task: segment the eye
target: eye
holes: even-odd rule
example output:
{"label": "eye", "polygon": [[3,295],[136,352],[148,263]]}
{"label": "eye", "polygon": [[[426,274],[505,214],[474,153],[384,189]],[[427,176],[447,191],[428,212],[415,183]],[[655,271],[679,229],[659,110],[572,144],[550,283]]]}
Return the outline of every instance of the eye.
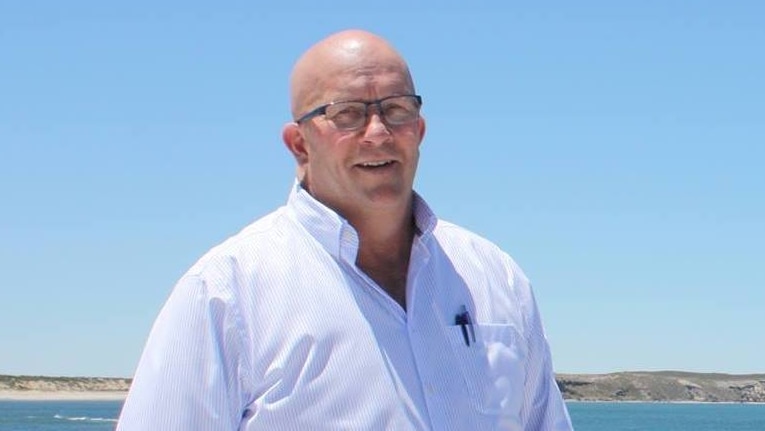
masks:
{"label": "eye", "polygon": [[417,115],[417,108],[415,104],[406,99],[393,99],[395,100],[390,100],[382,105],[385,117],[388,121],[395,122],[409,121],[415,116]]}
{"label": "eye", "polygon": [[365,118],[366,114],[365,104],[353,103],[340,103],[333,105],[327,109],[327,118],[339,125],[353,124]]}
{"label": "eye", "polygon": [[399,104],[388,104],[384,106],[384,110],[386,117],[398,117],[403,115],[407,115],[410,111],[406,107]]}

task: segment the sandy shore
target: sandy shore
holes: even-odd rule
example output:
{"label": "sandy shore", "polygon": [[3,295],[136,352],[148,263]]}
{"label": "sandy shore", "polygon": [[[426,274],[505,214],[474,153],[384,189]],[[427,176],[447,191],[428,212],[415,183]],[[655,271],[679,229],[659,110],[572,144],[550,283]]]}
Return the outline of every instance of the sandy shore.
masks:
{"label": "sandy shore", "polygon": [[126,391],[35,391],[31,390],[27,391],[18,391],[0,390],[0,400],[37,401],[70,400],[113,400],[115,401],[124,400],[127,395]]}

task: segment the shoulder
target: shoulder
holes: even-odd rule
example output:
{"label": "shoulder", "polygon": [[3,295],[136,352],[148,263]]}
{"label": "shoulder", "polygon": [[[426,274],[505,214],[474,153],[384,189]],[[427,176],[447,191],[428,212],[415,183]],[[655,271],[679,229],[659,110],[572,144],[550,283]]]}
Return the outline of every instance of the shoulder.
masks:
{"label": "shoulder", "polygon": [[495,262],[516,267],[517,265],[510,255],[496,244],[488,239],[476,233],[456,224],[439,219],[433,233],[437,242],[443,249],[451,254],[476,256],[485,262]]}
{"label": "shoulder", "polygon": [[522,296],[528,296],[530,292],[530,282],[521,268],[509,254],[492,241],[476,233],[456,224],[439,219],[433,233],[436,242],[439,247],[455,267],[467,267],[471,270],[488,276],[492,276],[505,281],[513,292]]}
{"label": "shoulder", "polygon": [[270,256],[276,258],[280,255],[277,251],[290,231],[290,222],[285,212],[285,208],[281,207],[249,224],[238,232],[212,248],[190,267],[184,276],[205,280],[208,284],[228,278],[246,272],[254,263]]}
{"label": "shoulder", "polygon": [[463,244],[468,243],[481,248],[491,249],[495,252],[502,252],[497,245],[484,237],[476,233],[454,223],[440,219],[439,218],[433,233],[440,242],[453,242]]}

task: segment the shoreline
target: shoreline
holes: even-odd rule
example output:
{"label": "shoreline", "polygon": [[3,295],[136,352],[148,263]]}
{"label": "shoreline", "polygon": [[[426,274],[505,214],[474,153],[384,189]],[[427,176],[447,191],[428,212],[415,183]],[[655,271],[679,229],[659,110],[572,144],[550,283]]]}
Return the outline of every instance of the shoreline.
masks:
{"label": "shoreline", "polygon": [[579,403],[584,404],[588,403],[593,404],[671,404],[692,404],[715,405],[721,405],[725,404],[736,405],[761,405],[765,406],[765,402],[753,401],[707,401],[685,400],[593,400],[571,399],[564,399],[565,403],[570,403],[574,404]]}
{"label": "shoreline", "polygon": [[0,390],[0,401],[124,401],[127,396],[127,391],[62,391],[18,390]]}
{"label": "shoreline", "polygon": [[[124,401],[128,393],[127,391],[54,391],[26,390],[0,390],[0,401]],[[763,402],[711,401],[667,400],[595,400],[565,399],[565,403],[579,404],[577,403],[586,404],[612,403],[623,404],[744,404],[765,405]]]}

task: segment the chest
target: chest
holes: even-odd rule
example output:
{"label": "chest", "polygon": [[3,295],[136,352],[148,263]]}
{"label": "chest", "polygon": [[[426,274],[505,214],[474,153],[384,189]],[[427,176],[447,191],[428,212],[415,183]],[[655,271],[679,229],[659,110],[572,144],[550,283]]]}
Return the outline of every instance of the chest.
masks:
{"label": "chest", "polygon": [[284,423],[287,418],[298,429],[319,429],[316,424],[324,424],[325,429],[435,430],[494,429],[500,424],[517,422],[521,404],[525,354],[522,338],[513,325],[475,324],[473,342],[468,346],[458,325],[454,321],[454,313],[465,305],[478,316],[480,298],[470,292],[481,280],[470,281],[426,264],[412,268],[406,289],[408,314],[368,276],[348,265],[331,261],[306,262],[283,273],[272,268],[272,279],[253,279],[260,294],[253,296],[247,321],[255,385],[246,420],[255,429]]}

